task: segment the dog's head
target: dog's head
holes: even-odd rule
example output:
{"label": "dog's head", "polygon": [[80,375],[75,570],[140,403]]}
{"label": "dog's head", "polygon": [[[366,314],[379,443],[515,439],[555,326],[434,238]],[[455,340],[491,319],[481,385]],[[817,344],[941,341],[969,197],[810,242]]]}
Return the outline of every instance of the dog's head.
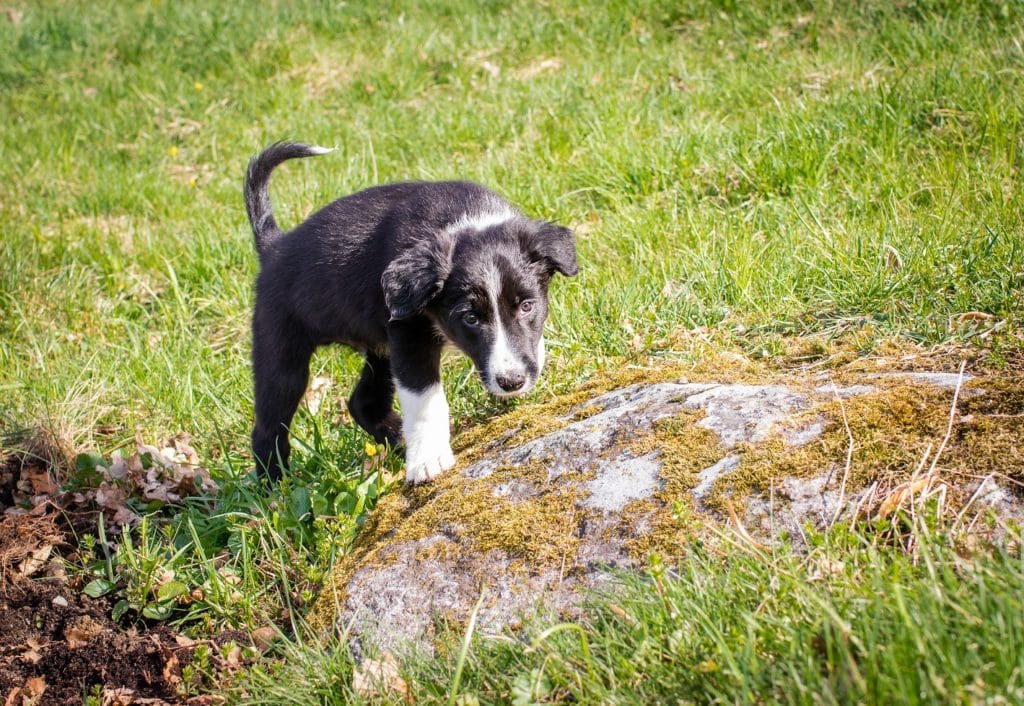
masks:
{"label": "dog's head", "polygon": [[429,316],[443,336],[472,359],[487,390],[498,397],[509,397],[526,393],[534,387],[544,363],[543,326],[548,313],[547,296],[549,282],[555,273],[573,277],[578,271],[572,231],[563,227],[518,216],[495,222],[479,221],[460,229],[447,229],[436,238],[425,238],[396,258],[382,276],[385,298],[392,319],[399,320],[422,314]]}

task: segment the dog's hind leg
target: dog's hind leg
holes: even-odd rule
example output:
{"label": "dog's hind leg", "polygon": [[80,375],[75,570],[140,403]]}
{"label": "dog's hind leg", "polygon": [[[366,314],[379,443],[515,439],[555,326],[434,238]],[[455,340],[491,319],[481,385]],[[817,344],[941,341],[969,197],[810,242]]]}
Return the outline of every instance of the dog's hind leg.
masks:
{"label": "dog's hind leg", "polygon": [[402,441],[401,420],[392,408],[395,391],[389,359],[372,353],[368,353],[358,382],[348,402],[348,408],[354,420],[379,443],[387,443],[394,448]]}
{"label": "dog's hind leg", "polygon": [[258,472],[267,472],[273,481],[279,480],[288,463],[290,453],[289,432],[290,424],[307,386],[310,360],[315,347],[301,336],[260,336],[259,326],[254,326],[253,359],[255,423],[252,434],[252,446]]}

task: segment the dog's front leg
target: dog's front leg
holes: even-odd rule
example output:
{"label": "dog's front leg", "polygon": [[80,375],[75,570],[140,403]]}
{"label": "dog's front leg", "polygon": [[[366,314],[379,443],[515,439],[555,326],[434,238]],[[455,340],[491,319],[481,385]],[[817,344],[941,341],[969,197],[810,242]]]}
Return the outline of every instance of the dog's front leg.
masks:
{"label": "dog's front leg", "polygon": [[435,340],[432,326],[425,319],[417,318],[391,323],[389,327],[389,345],[392,369],[402,413],[402,427],[406,450],[406,481],[413,484],[429,481],[454,466],[455,460],[450,445],[449,408],[440,379],[441,344]]}

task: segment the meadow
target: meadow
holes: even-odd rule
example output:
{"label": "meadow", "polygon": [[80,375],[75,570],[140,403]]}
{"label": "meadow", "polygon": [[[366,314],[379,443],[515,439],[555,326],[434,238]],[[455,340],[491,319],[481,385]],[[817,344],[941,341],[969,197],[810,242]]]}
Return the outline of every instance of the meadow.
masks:
{"label": "meadow", "polygon": [[[305,703],[365,698],[350,690],[354,660],[342,646],[327,652],[302,634],[302,612],[336,557],[345,552],[377,497],[393,489],[401,461],[368,443],[342,410],[361,361],[340,348],[318,352],[312,373],[328,385],[318,409],[300,414],[295,473],[278,489],[259,488],[248,475],[252,394],[248,359],[249,317],[257,263],[240,195],[247,159],[271,141],[290,139],[337,148],[331,155],[290,163],[276,172],[271,191],[278,222],[287,227],[336,197],[379,182],[467,177],[493,187],[532,215],[569,225],[576,233],[581,275],[553,286],[547,373],[527,403],[570,390],[599,371],[728,353],[772,361],[841,352],[864,357],[884,348],[971,350],[990,370],[1024,373],[1024,155],[1024,5],[1020,2],[887,1],[505,2],[65,2],[11,2],[0,17],[0,228],[0,440],[8,456],[38,456],[60,483],[74,483],[90,459],[108,464],[114,451],[185,435],[221,490],[180,504],[132,507],[153,517],[112,555],[82,553],[76,571],[124,602],[123,621],[163,620],[192,633],[279,625],[288,636],[265,660],[229,684],[196,678],[201,687],[243,701],[273,692],[275,701]],[[816,561],[791,555],[694,557],[661,576],[624,577],[624,598],[598,598],[591,625],[537,627],[529,641],[460,642],[465,626],[455,626],[449,651],[402,666],[419,702],[747,703],[1014,702],[1024,701],[1022,650],[992,650],[1022,643],[1020,544],[990,548],[961,572],[939,529],[918,529],[928,536],[917,556],[865,534],[821,538],[820,556],[846,553],[845,569],[812,579]],[[507,409],[486,396],[464,359],[452,355],[444,369],[456,427],[465,428]],[[206,585],[204,598],[143,616],[157,570],[170,567],[186,586]],[[209,559],[222,555],[241,581],[228,585]],[[780,581],[791,588],[766,608],[757,596]]]}

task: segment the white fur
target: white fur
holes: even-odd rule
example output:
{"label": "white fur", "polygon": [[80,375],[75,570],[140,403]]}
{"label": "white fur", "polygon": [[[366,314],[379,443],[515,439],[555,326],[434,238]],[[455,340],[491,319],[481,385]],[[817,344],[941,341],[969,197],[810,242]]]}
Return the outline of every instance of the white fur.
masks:
{"label": "white fur", "polygon": [[314,145],[309,146],[309,151],[314,155],[322,155],[327,154],[334,151],[334,148],[327,148],[320,146]]}
{"label": "white fur", "polygon": [[[501,398],[507,398],[519,394],[521,390],[510,392],[503,390],[497,382],[497,377],[517,372],[525,374],[525,368],[509,347],[504,325],[499,314],[500,310],[499,298],[501,287],[501,273],[495,268],[490,271],[488,282],[488,295],[495,320],[495,337],[487,360],[486,367],[488,374],[485,385],[490,393]],[[524,388],[529,386],[528,380]]]}
{"label": "white fur", "polygon": [[545,351],[545,343],[543,335],[538,339],[537,348],[537,365],[538,377],[543,370],[546,352]]}
{"label": "white fur", "polygon": [[493,394],[499,397],[509,397],[519,392],[518,390],[511,393],[502,389],[497,382],[498,376],[514,372],[521,372],[525,374],[522,364],[516,358],[508,344],[504,328],[499,316],[496,316],[495,339],[487,363],[487,369],[489,373],[487,384],[488,390]]}
{"label": "white fur", "polygon": [[406,482],[413,484],[429,481],[454,466],[455,460],[450,446],[449,409],[442,386],[438,383],[419,393],[396,385],[403,418],[403,431],[406,448]]}
{"label": "white fur", "polygon": [[509,221],[515,217],[515,213],[507,208],[500,208],[477,213],[469,213],[465,214],[446,228],[448,232],[453,234],[465,230],[474,230],[479,231]]}

